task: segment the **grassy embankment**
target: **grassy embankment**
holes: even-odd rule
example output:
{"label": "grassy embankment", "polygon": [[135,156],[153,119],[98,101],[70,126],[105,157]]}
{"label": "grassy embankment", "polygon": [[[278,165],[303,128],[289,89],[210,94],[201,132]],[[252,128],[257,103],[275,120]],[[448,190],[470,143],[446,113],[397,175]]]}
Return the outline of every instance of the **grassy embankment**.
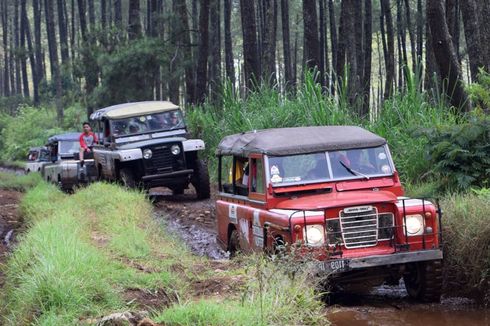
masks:
{"label": "grassy embankment", "polygon": [[[324,322],[321,312],[321,304],[314,293],[312,284],[305,275],[288,276],[277,267],[260,258],[245,259],[242,265],[226,262],[214,262],[193,256],[180,242],[164,232],[164,228],[152,218],[152,205],[143,194],[102,183],[95,184],[70,196],[64,194],[54,187],[41,182],[25,194],[20,206],[28,228],[5,266],[6,282],[1,294],[1,324],[18,325],[33,323],[39,325],[64,325],[93,322],[94,318],[117,311],[150,309],[152,320],[170,325],[250,325],[273,324],[316,324]],[[214,285],[219,294],[202,291],[206,284]]]}

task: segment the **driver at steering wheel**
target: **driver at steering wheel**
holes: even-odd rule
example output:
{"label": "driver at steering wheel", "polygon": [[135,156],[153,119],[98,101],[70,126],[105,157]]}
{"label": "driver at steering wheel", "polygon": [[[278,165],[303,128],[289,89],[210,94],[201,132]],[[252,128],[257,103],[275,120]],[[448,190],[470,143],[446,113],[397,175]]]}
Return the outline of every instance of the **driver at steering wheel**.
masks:
{"label": "driver at steering wheel", "polygon": [[349,166],[351,169],[366,173],[372,172],[376,169],[375,168],[369,161],[363,159],[362,156],[362,150],[351,150],[347,152],[347,156],[350,162]]}

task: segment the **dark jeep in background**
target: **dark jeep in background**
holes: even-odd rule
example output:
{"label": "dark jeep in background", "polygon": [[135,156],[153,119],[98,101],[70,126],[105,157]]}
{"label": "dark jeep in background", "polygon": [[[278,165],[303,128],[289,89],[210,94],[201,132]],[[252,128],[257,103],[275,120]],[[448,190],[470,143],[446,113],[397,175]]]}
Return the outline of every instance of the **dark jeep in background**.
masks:
{"label": "dark jeep in background", "polygon": [[168,187],[176,194],[182,194],[189,184],[193,185],[196,190],[198,199],[210,198],[210,188],[208,171],[205,162],[198,157],[198,152],[206,147],[201,139],[188,139],[188,134],[182,112],[179,107],[170,102],[160,101],[147,101],[115,105],[98,110],[91,115],[91,120],[95,122],[95,128],[103,135],[94,149],[94,156],[99,178],[109,180],[119,180],[128,187],[142,187],[147,189],[154,187]]}

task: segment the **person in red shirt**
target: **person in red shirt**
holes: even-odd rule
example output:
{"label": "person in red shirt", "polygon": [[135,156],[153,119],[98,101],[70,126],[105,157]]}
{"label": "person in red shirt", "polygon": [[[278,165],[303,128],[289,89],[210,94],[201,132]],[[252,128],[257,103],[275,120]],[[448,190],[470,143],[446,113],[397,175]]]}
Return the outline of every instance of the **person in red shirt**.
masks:
{"label": "person in red shirt", "polygon": [[84,154],[87,153],[91,153],[93,145],[98,141],[96,134],[92,132],[92,128],[88,122],[84,122],[83,125],[83,132],[80,136],[79,138],[80,146],[80,153],[79,157],[82,164],[83,166],[84,158]]}

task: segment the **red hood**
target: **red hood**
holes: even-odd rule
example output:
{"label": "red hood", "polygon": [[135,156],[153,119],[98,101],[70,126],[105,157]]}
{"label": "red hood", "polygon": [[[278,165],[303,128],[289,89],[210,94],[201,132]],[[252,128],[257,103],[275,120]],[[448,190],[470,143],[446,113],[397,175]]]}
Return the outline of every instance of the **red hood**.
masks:
{"label": "red hood", "polygon": [[335,192],[326,194],[310,195],[282,201],[273,208],[282,209],[303,210],[326,209],[336,207],[340,207],[362,205],[386,202],[396,203],[397,199],[397,196],[391,192],[383,191],[355,191],[351,192]]}

